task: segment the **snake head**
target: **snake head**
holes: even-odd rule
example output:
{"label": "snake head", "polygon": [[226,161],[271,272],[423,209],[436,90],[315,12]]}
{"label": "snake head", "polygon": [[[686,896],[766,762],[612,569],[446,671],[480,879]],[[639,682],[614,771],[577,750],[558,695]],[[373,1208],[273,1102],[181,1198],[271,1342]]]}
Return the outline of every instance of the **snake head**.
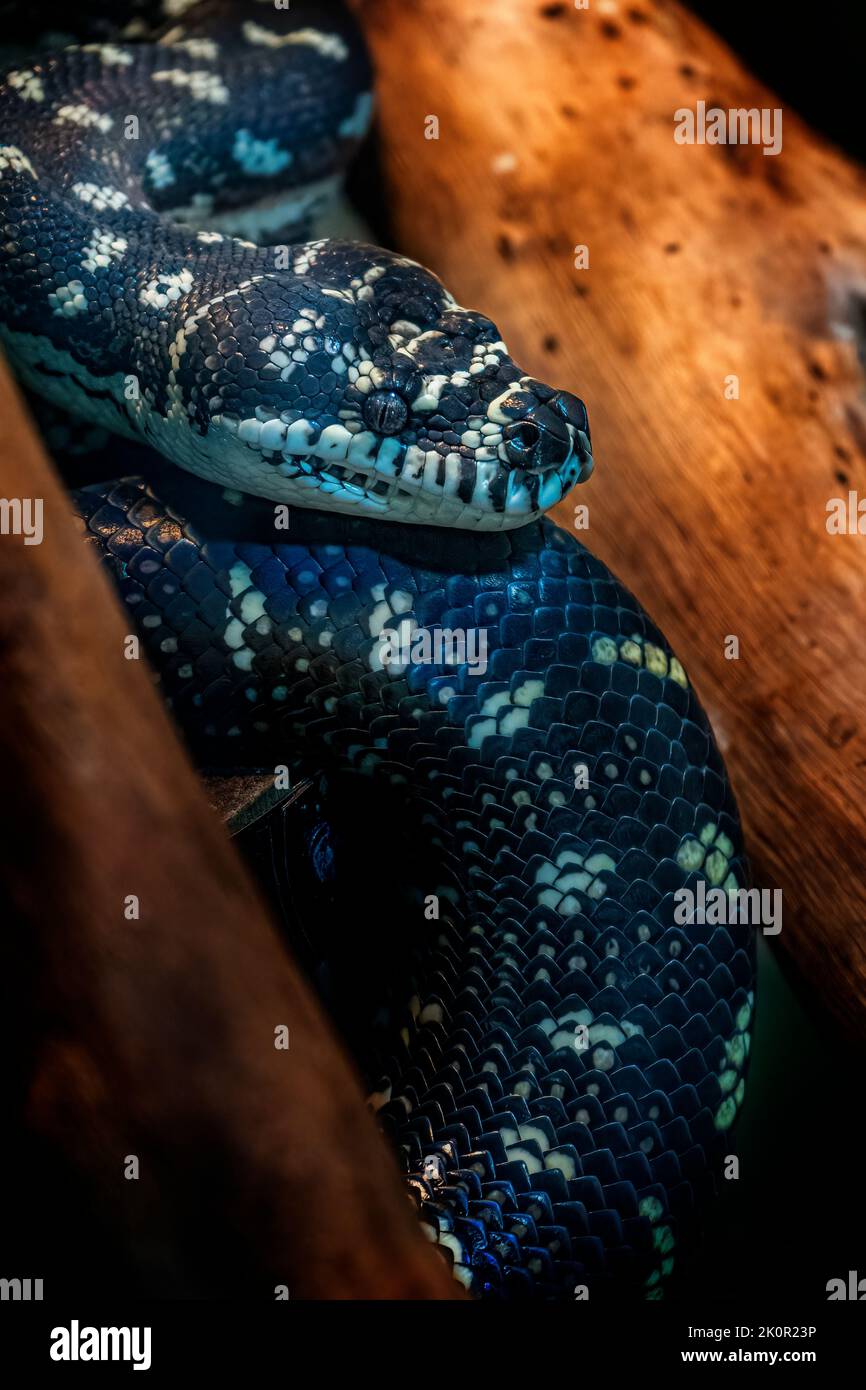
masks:
{"label": "snake head", "polygon": [[524,375],[511,359],[495,325],[484,316],[455,306],[447,306],[430,327],[402,319],[391,325],[387,350],[350,372],[353,399],[369,448],[370,461],[379,467],[383,453],[393,470],[392,505],[405,519],[480,529],[506,529],[521,525],[560,501],[572,486],[590,476],[592,461],[587,411],[579,398]]}
{"label": "snake head", "polygon": [[[582,401],[524,374],[511,358],[493,322],[456,304],[437,278],[416,263],[374,247],[329,241],[295,248],[294,279],[262,275],[207,315],[196,315],[197,348],[181,360],[178,384],[192,402],[210,445],[205,469],[185,457],[177,461],[244,490],[299,505],[396,521],[500,531],[522,525],[554,505],[592,470],[588,420]],[[227,342],[241,369],[208,377],[209,367],[220,362]],[[189,375],[203,355],[202,388]],[[239,388],[256,374],[259,386]]]}

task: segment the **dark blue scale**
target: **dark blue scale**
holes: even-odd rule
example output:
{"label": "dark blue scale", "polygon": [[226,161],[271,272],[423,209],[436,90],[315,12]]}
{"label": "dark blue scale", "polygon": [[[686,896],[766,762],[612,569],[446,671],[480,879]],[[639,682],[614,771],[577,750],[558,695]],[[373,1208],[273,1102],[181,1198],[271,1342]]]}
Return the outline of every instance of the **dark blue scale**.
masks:
{"label": "dark blue scale", "polygon": [[[605,662],[592,655],[598,636],[614,632],[669,648],[631,596],[576,541],[546,521],[500,536],[393,527],[311,513],[294,514],[291,543],[273,545],[269,504],[248,498],[242,516],[208,485],[158,466],[148,486],[136,479],[80,490],[75,500],[134,619],[158,606],[164,625],[140,632],[192,752],[204,765],[265,766],[290,761],[298,791],[260,823],[251,853],[267,870],[285,927],[372,1087],[394,1097],[379,1111],[420,1211],[478,1296],[569,1300],[585,1284],[592,1299],[656,1298],[688,1256],[731,1143],[725,1103],[734,1069],[724,1045],[744,1028],[755,978],[751,928],[677,924],[674,893],[701,877],[676,862],[680,842],[711,824],[730,840],[729,872],[746,882],[735,802],[693,691],[620,660]],[[490,667],[483,676],[419,665],[396,678],[372,669],[368,621],[381,586],[411,596],[412,610],[433,627],[483,611]],[[230,569],[242,559],[278,628],[243,671],[223,638]],[[608,855],[600,898],[574,886],[570,916],[548,907],[538,869],[567,855]],[[470,741],[486,700],[540,678],[544,693],[531,702],[531,726]],[[533,628],[539,585],[554,572],[567,585]],[[590,1015],[601,1036],[580,1051],[563,1016]],[[590,586],[595,596],[581,632],[569,594]],[[323,658],[314,652],[322,601],[334,637]],[[114,539],[134,524],[140,529],[132,561]],[[573,765],[584,760],[591,770],[590,790],[574,788]],[[440,920],[425,921],[423,899],[439,892]],[[405,1005],[414,993],[429,1013],[414,1018]],[[616,622],[598,624],[599,596]],[[375,930],[360,924],[381,903]]]}
{"label": "dark blue scale", "polygon": [[[500,534],[408,528],[293,510],[290,535],[275,543],[272,504],[248,497],[235,508],[217,490],[148,457],[147,474],[76,491],[75,504],[110,573],[190,749],[203,768],[292,767],[293,792],[245,834],[246,848],[290,940],[373,1089],[392,1095],[378,1112],[423,1219],[439,1234],[441,1251],[479,1297],[571,1300],[581,1285],[596,1299],[658,1298],[693,1246],[703,1206],[717,1185],[741,1088],[755,970],[750,928],[676,923],[675,893],[702,880],[677,859],[685,836],[725,847],[725,874],[746,882],[736,804],[695,692],[617,655],[622,641],[650,643],[670,656],[664,636],[600,561],[548,521]],[[214,408],[249,416],[259,404],[309,414],[315,440],[352,400],[381,433],[396,433],[412,389],[387,350],[390,325],[404,319],[441,330],[420,367],[446,374],[499,332],[488,320],[451,311],[443,287],[421,267],[384,263],[374,303],[341,301],[340,290],[370,267],[369,249],[333,242],[320,249],[313,277],[274,273],[273,250],[228,241],[206,244],[159,214],[207,195],[218,209],[253,202],[273,185],[232,155],[240,128],[291,153],[290,186],[334,172],[351,154],[356,97],[371,85],[366,55],[341,7],[294,3],[287,18],[260,4],[201,0],[182,14],[184,38],[212,37],[229,55],[215,67],[183,44],[132,46],[115,73],[95,52],[65,53],[37,64],[46,112],[86,101],[93,89],[113,130],[40,119],[12,85],[0,93],[2,140],[33,160],[38,178],[10,163],[0,177],[0,318],[11,329],[49,336],[78,365],[81,391],[107,399],[98,377],[133,372],[153,409],[169,407],[168,349],[187,314],[205,307],[176,371],[177,385],[203,438]],[[484,674],[425,662],[391,676],[378,669],[370,623],[383,595],[424,628],[482,628],[488,644]],[[436,410],[400,434],[400,447],[428,434],[444,460],[466,424],[521,376],[506,357],[464,387],[446,387]],[[300,369],[285,383],[258,343],[279,324],[290,327],[303,307],[325,317]],[[374,403],[337,383],[331,357],[347,337],[391,375]],[[548,386],[524,388],[541,455],[566,434]],[[285,43],[285,25],[323,27],[350,52],[341,82],[314,45]],[[128,252],[95,274],[81,265],[93,228],[127,239]],[[152,282],[193,266],[195,287],[173,310],[158,307]],[[95,210],[70,189],[72,182],[113,185],[129,206]],[[52,314],[47,296],[76,280],[83,286],[87,312]],[[115,38],[114,6],[91,0],[89,39]],[[130,108],[140,114],[139,140],[124,142],[121,166],[106,162]],[[223,81],[228,99],[188,98],[194,72]],[[271,29],[272,43],[236,44],[239,22]],[[504,447],[514,463],[528,447],[517,417]],[[130,0],[124,19],[152,14],[147,0]],[[583,404],[569,397],[569,420],[587,429]],[[439,896],[439,918],[431,923],[422,910],[430,893]],[[463,462],[458,493],[471,496],[474,474]],[[253,282],[227,306],[221,295],[245,280]],[[586,765],[588,786],[575,787],[575,765]],[[250,621],[241,589],[254,590]],[[490,493],[501,510],[504,479]]]}

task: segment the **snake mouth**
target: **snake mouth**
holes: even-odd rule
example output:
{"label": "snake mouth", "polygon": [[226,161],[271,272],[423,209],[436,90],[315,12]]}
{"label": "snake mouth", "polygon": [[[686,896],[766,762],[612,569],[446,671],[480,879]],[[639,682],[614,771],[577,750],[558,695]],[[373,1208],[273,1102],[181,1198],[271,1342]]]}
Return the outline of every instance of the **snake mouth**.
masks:
{"label": "snake mouth", "polygon": [[221,426],[231,438],[234,482],[241,490],[304,507],[374,516],[383,520],[482,530],[506,530],[525,524],[558,503],[573,486],[588,477],[593,465],[587,435],[570,427],[567,456],[553,468],[519,467],[504,445],[444,454],[394,437],[383,437],[335,423],[322,428],[305,421],[273,416],[259,418],[242,421],[228,416],[213,417],[212,425]]}
{"label": "snake mouth", "polygon": [[[341,494],[348,500],[355,499],[358,504],[364,503],[370,508],[386,511],[401,491],[400,479],[386,479],[368,471],[361,471],[349,463],[330,460],[326,462],[315,456],[276,454],[269,455],[265,452],[262,456],[280,475],[303,487],[308,487],[326,496]],[[404,489],[405,496],[411,496],[410,489]]]}

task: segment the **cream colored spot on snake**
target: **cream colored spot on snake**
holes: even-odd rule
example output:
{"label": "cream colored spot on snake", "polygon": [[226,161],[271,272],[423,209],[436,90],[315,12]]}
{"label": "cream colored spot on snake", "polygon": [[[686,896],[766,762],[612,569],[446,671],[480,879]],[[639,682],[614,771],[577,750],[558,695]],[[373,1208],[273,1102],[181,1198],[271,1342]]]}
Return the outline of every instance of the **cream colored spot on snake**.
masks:
{"label": "cream colored spot on snake", "polygon": [[617,660],[618,652],[616,644],[612,638],[608,637],[595,638],[592,644],[592,656],[594,660],[602,664],[611,664]]}

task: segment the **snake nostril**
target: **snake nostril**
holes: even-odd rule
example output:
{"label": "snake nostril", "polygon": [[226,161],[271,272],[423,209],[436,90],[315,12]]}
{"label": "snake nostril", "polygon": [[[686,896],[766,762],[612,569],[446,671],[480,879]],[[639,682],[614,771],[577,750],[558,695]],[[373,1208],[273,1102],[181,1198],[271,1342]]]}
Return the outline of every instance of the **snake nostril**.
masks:
{"label": "snake nostril", "polygon": [[532,465],[534,454],[540,440],[540,432],[537,424],[530,420],[523,420],[507,425],[502,433],[506,454],[510,463],[516,466],[528,467]]}
{"label": "snake nostril", "polygon": [[534,472],[544,472],[560,467],[567,459],[571,451],[571,436],[568,425],[559,414],[544,406],[538,406],[532,418],[524,418],[508,424],[503,431],[503,441],[506,458],[511,466],[524,468]]}

